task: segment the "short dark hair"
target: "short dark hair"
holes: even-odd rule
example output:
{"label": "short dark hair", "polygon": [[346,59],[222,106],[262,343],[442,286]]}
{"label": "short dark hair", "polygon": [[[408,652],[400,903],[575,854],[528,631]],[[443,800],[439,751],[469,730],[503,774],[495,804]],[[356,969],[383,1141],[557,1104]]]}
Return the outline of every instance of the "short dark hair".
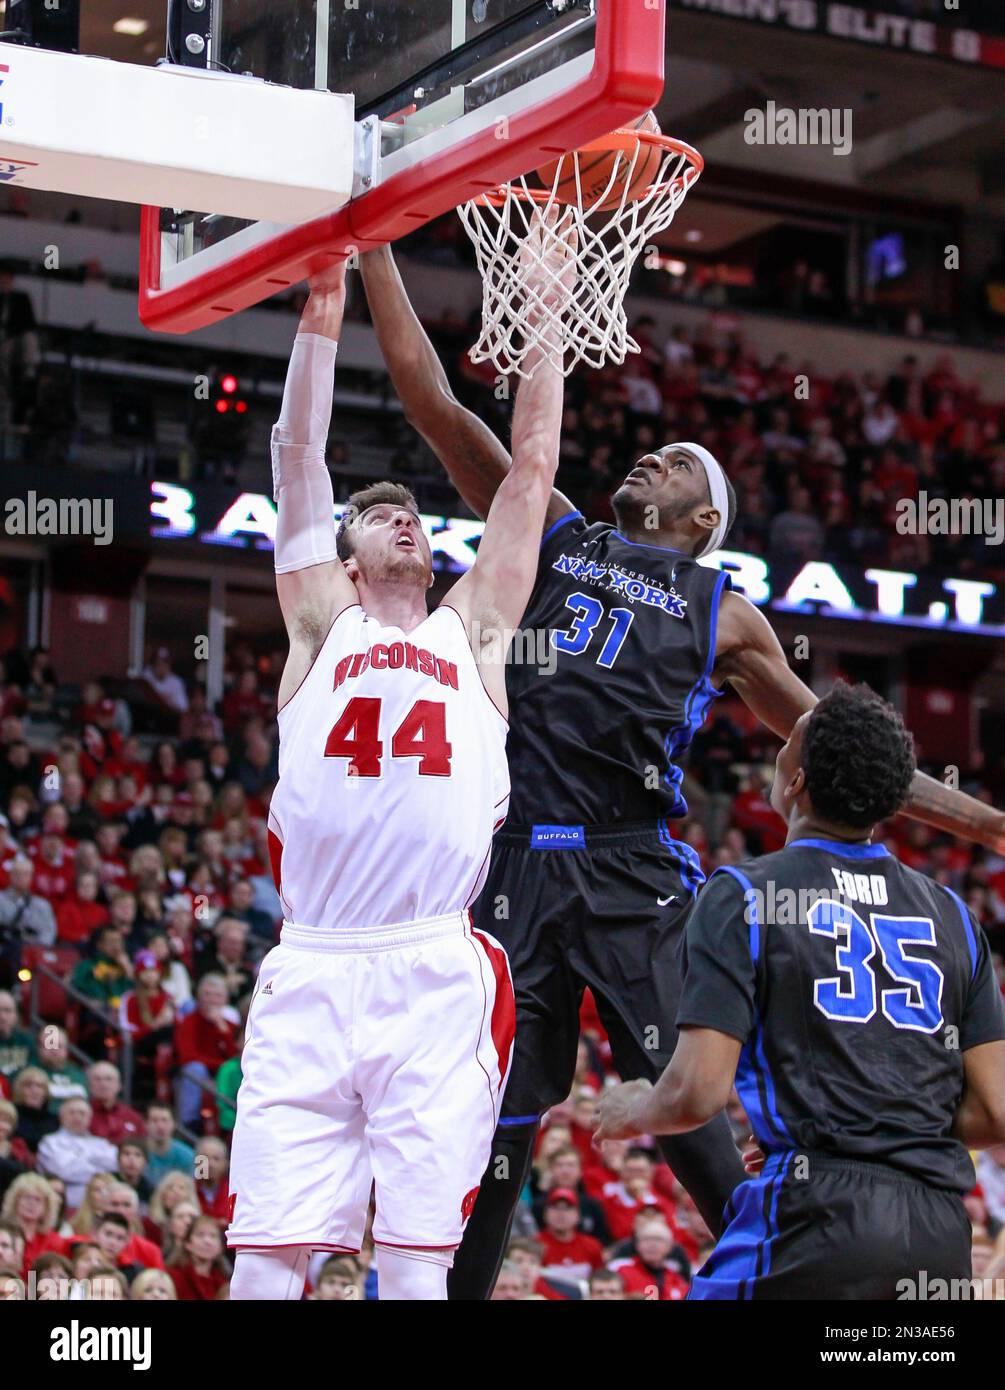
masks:
{"label": "short dark hair", "polygon": [[404,485],[388,481],[382,481],[353,492],[349,497],[337,531],[336,546],[338,558],[344,562],[352,555],[354,548],[351,532],[352,524],[369,508],[379,505],[390,505],[406,508],[417,513],[418,505],[412,491]]}
{"label": "short dark hair", "polygon": [[102,1225],[112,1224],[126,1231],[127,1233],[131,1231],[131,1226],[129,1221],[123,1214],[116,1212],[107,1212],[100,1217],[95,1224],[95,1230],[99,1229]]}
{"label": "short dark hair", "polygon": [[809,798],[815,811],[828,822],[863,831],[896,813],[905,802],[916,767],[913,740],[896,710],[865,684],[850,685],[841,681],[815,706],[804,731],[801,759]]}
{"label": "short dark hair", "polygon": [[735,491],[729,479],[724,472],[723,476],[727,495],[727,515],[726,530],[723,536],[724,543],[735,522],[737,513],[737,500]]}
{"label": "short dark hair", "polygon": [[624,1285],[621,1275],[618,1271],[604,1267],[593,1269],[589,1277],[588,1285],[591,1290],[599,1283],[617,1282],[623,1289]]}

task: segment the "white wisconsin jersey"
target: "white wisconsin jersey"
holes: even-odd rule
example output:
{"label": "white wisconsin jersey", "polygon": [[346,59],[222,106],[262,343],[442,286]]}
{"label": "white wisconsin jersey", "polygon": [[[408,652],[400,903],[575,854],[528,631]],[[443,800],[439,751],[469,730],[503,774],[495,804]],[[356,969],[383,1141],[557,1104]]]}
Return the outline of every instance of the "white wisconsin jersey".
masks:
{"label": "white wisconsin jersey", "polygon": [[506,721],[485,692],[460,614],[444,604],[409,633],[379,624],[356,604],[339,613],[304,681],[279,713],[279,780],[272,797],[269,819],[271,862],[287,922],[338,931],[405,923],[465,909],[478,895],[487,872],[493,832],[504,819],[509,796],[509,775],[505,753]]}

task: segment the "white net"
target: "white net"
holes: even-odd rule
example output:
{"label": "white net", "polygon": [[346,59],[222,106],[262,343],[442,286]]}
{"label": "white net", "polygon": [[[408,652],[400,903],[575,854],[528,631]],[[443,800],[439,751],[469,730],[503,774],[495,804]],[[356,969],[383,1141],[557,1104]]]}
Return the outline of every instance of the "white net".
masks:
{"label": "white net", "polygon": [[[551,189],[536,188],[528,175],[457,208],[474,246],[483,283],[482,332],[470,355],[473,362],[491,361],[501,373],[523,375],[526,355],[557,332],[565,353],[563,370],[567,376],[581,363],[594,367],[623,362],[628,354],[640,350],[628,331],[624,302],[632,270],[641,250],[668,227],[703,167],[700,155],[682,142],[634,131],[615,132],[623,147],[611,148],[611,171],[606,187],[584,192],[580,161],[585,152],[575,152],[557,162]],[[549,259],[561,267],[562,258],[549,257],[549,241],[561,236],[570,219],[554,215],[570,212],[578,235],[577,278],[573,294],[557,296],[563,307],[557,313],[548,306],[547,280]],[[659,153],[659,172],[647,188],[635,182],[655,148]],[[589,148],[595,164],[597,141]]]}

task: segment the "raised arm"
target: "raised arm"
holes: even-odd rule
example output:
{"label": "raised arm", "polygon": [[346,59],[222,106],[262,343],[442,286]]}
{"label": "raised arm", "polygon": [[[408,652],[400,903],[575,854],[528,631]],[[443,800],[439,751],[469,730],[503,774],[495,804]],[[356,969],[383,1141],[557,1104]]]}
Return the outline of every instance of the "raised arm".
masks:
{"label": "raised arm", "polygon": [[338,611],[357,600],[356,591],[337,557],[333,490],[325,459],[332,404],[335,360],[345,301],[345,261],[323,279],[313,282],[291,354],[280,417],[272,431],[272,456],[274,492],[278,512],[275,557],[277,591],[291,647],[280,685],[279,702],[281,707],[295,691],[311,666]]}
{"label": "raised arm", "polygon": [[[539,330],[539,339],[524,363],[527,375],[518,388],[513,421],[513,461],[492,502],[474,564],[450,592],[448,601],[464,619],[488,692],[500,707],[504,708],[505,688],[503,662],[513,631],[523,615],[537,575],[542,530],[557,467],[564,393],[562,353],[558,334],[543,317],[529,326]],[[540,268],[537,272],[541,301],[555,310],[573,291],[576,275],[575,238],[571,228],[564,238],[538,233],[525,252]]]}
{"label": "raised arm", "polygon": [[[478,417],[463,407],[454,396],[442,366],[409,301],[389,247],[383,247],[361,256],[361,271],[380,348],[407,418],[436,454],[465,503],[479,518],[486,519],[497,491],[509,471],[511,460],[504,446]],[[543,525],[547,526],[575,508],[560,492],[552,491]]]}
{"label": "raised arm", "polygon": [[[742,596],[729,592],[723,595],[720,612],[714,675],[720,683],[728,680],[753,713],[780,738],[787,739],[796,720],[815,705],[817,697],[790,668],[778,639],[764,615]],[[921,772],[916,772],[903,811],[909,817],[1005,853],[1005,816],[1000,811]]]}

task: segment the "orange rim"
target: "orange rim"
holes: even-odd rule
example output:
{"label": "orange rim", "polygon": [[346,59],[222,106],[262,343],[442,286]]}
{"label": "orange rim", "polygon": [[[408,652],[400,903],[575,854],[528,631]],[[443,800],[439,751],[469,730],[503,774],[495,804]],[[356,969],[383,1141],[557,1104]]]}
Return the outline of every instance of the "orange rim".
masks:
{"label": "orange rim", "polygon": [[[564,160],[574,154],[597,153],[630,153],[639,143],[646,143],[685,157],[690,165],[686,172],[669,181],[667,188],[682,188],[693,182],[704,170],[704,161],[700,153],[684,141],[658,133],[626,128],[621,128],[559,157]],[[508,183],[472,199],[475,203],[498,207],[503,205],[509,196],[536,203],[547,203],[552,200],[554,191],[531,189],[517,183]],[[650,184],[644,191],[631,199],[632,203],[641,201],[649,195],[655,184]],[[577,205],[556,199],[563,207]]]}

